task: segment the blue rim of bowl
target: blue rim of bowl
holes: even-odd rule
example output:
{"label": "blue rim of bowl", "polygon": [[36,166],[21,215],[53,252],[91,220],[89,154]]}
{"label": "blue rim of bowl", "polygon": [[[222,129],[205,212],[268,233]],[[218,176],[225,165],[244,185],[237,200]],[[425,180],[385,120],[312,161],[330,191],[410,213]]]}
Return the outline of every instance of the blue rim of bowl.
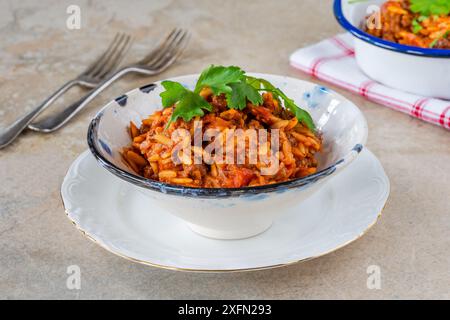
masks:
{"label": "blue rim of bowl", "polygon": [[342,0],[334,0],[334,14],[337,20],[343,28],[359,39],[371,44],[377,46],[381,48],[406,54],[420,56],[424,57],[445,58],[450,57],[450,49],[439,49],[423,48],[399,44],[381,39],[371,35],[365,32],[351,24],[346,18],[343,13],[342,8]]}
{"label": "blue rim of bowl", "polygon": [[[105,110],[110,107],[112,102],[110,102],[105,107],[100,110],[90,123],[87,134],[87,141],[90,151],[99,163],[103,167],[116,176],[129,182],[139,187],[167,194],[196,198],[212,199],[217,198],[247,197],[274,192],[282,193],[288,190],[305,186],[316,182],[319,180],[329,176],[339,169],[344,167],[355,159],[361,152],[364,148],[362,144],[356,144],[347,155],[328,167],[308,176],[278,183],[259,186],[239,188],[200,188],[188,187],[160,182],[161,181],[152,180],[126,171],[116,166],[103,156],[97,145],[96,140],[100,142],[98,138],[98,126]],[[139,89],[135,89],[126,94],[129,95]]]}

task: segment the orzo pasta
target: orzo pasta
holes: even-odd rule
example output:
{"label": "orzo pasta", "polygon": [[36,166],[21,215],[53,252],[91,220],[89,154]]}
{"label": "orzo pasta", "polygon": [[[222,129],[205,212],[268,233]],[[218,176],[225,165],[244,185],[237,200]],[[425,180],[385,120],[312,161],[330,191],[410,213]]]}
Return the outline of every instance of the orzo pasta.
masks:
{"label": "orzo pasta", "polygon": [[[450,17],[448,13],[450,9],[450,1],[440,0],[439,3],[435,3],[431,0],[427,1],[401,0],[390,0],[382,4],[380,13],[381,23],[380,27],[375,27],[369,28],[365,24],[365,31],[375,36],[383,39],[401,44],[425,48],[450,49]],[[426,4],[429,3],[429,10]]]}
{"label": "orzo pasta", "polygon": [[[276,183],[307,176],[316,172],[318,164],[315,154],[322,150],[322,139],[316,132],[300,121],[296,115],[282,106],[278,95],[271,92],[262,92],[259,97],[261,103],[255,104],[247,100],[242,109],[230,109],[227,93],[216,94],[207,86],[199,90],[199,96],[209,104],[210,108],[205,105],[203,115],[196,115],[187,121],[182,117],[173,120],[176,105],[169,106],[152,114],[143,120],[139,128],[131,121],[129,131],[132,140],[131,144],[123,149],[122,155],[125,162],[137,173],[147,178],[173,184],[205,188],[236,188]],[[235,136],[230,136],[229,132],[235,132],[240,129],[245,133],[252,129],[256,132],[267,131],[268,138],[263,144],[259,139],[253,140],[248,136],[244,136],[244,147],[240,146]],[[214,142],[223,147],[224,151],[230,151],[236,158],[241,157],[241,162],[227,162],[221,155],[212,160],[207,147]],[[277,133],[279,147],[272,155],[271,161],[277,161],[278,165],[275,171],[270,174],[263,174],[262,170],[270,164],[261,160],[272,152],[274,132]],[[173,139],[174,132],[181,129],[189,133],[189,140],[179,139],[191,147],[189,154],[180,154],[178,149],[179,143]],[[195,135],[203,136],[209,131],[213,130],[217,133],[212,141],[201,141],[200,145],[194,144]],[[252,142],[257,151],[253,161],[251,152]],[[182,159],[181,163],[173,160],[175,154]],[[200,163],[195,159],[199,155],[203,156]]]}

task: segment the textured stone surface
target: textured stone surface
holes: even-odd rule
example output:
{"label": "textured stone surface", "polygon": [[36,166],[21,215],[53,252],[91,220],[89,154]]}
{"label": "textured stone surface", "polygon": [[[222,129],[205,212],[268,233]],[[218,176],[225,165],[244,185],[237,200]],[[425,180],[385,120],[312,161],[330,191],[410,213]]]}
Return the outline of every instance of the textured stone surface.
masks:
{"label": "textured stone surface", "polygon": [[[241,65],[245,70],[288,75],[305,79],[310,78],[292,70],[287,63],[289,54],[295,49],[342,31],[332,17],[330,0],[277,1],[78,1],[82,12],[82,29],[70,31],[65,25],[67,7],[71,1],[13,1],[1,0],[0,8],[0,125],[7,124],[24,111],[33,107],[60,84],[81,71],[107,44],[117,31],[127,31],[137,38],[128,60],[142,56],[156,39],[173,26],[189,27],[193,34],[190,48],[176,66],[154,78],[129,77],[108,89],[66,127],[50,136],[28,132],[7,149],[0,151],[0,298],[330,298],[450,298],[450,204],[450,134],[445,130],[369,102],[349,93],[336,89],[359,105],[368,120],[370,129],[368,147],[378,156],[391,180],[392,192],[380,222],[360,240],[334,253],[318,259],[280,269],[238,274],[188,274],[162,270],[132,263],[108,252],[89,241],[79,233],[65,216],[59,194],[60,185],[69,165],[86,147],[85,136],[89,119],[104,103],[126,91],[157,79],[197,72],[210,63]],[[82,272],[82,288],[78,292],[66,289],[66,267],[73,264],[79,265]],[[366,268],[373,264],[380,266],[382,274],[382,290],[368,290]]]}

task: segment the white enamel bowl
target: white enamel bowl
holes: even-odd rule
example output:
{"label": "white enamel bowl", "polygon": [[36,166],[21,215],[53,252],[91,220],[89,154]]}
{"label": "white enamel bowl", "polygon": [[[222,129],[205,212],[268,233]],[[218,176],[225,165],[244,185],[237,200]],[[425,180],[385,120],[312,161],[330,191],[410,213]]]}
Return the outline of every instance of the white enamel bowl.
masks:
{"label": "white enamel bowl", "polygon": [[[323,136],[324,146],[323,151],[318,155],[320,165],[317,173],[308,177],[287,182],[264,186],[233,189],[219,189],[191,188],[163,183],[138,176],[124,164],[119,153],[123,147],[129,145],[130,141],[127,128],[131,120],[140,125],[142,119],[161,108],[161,100],[159,95],[163,89],[159,82],[133,90],[109,103],[95,116],[90,125],[88,133],[88,143],[91,151],[101,166],[129,184],[149,198],[149,211],[154,203],[168,212],[186,221],[193,231],[208,237],[222,239],[239,239],[253,236],[266,230],[279,215],[287,209],[303,201],[323,186],[326,181],[336,175],[359,155],[367,138],[367,123],[359,109],[350,101],[326,88],[308,82],[286,77],[262,74],[252,74],[258,77],[265,78],[281,89],[301,106],[309,111]],[[172,79],[193,90],[199,75],[190,75]]]}
{"label": "white enamel bowl", "polygon": [[369,0],[358,3],[350,3],[351,0],[335,0],[334,7],[334,13],[339,23],[354,36],[356,61],[363,72],[373,79],[390,87],[420,95],[438,98],[450,99],[450,50],[412,47],[391,42],[372,36],[361,30],[362,23],[375,6],[379,6],[386,0]]}

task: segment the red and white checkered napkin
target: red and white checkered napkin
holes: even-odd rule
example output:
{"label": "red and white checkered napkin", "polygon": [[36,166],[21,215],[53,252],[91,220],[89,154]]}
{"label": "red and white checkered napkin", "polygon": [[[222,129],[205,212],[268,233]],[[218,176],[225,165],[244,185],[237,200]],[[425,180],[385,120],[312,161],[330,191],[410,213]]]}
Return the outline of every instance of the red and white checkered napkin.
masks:
{"label": "red and white checkered napkin", "polygon": [[365,75],[358,67],[354,56],[353,41],[351,34],[341,34],[308,47],[300,49],[293,53],[290,58],[290,62],[293,67],[325,81],[359,94],[368,99],[388,107],[408,114],[412,116],[443,127],[450,130],[450,101],[439,99],[428,98],[408,93],[388,87],[372,80]]}

